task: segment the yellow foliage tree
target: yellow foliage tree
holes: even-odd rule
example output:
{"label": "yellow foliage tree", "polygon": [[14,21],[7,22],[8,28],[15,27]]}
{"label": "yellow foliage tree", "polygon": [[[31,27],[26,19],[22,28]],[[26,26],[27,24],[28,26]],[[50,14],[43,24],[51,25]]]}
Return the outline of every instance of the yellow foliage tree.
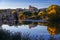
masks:
{"label": "yellow foliage tree", "polygon": [[39,15],[41,19],[45,20],[47,16],[47,12],[45,11],[41,11],[38,13],[38,17]]}
{"label": "yellow foliage tree", "polygon": [[40,16],[46,14],[46,12],[42,11],[41,10],[38,14],[38,16]]}
{"label": "yellow foliage tree", "polygon": [[13,14],[17,11],[13,10],[12,13]]}
{"label": "yellow foliage tree", "polygon": [[22,11],[21,11],[19,12],[18,13],[18,17],[20,17],[20,16],[24,15]]}
{"label": "yellow foliage tree", "polygon": [[22,11],[18,12],[18,21],[21,22],[21,16],[23,16],[24,15]]}
{"label": "yellow foliage tree", "polygon": [[49,15],[53,14],[57,14],[60,10],[60,6],[56,5],[52,5],[50,6],[45,10],[49,13],[46,13]]}

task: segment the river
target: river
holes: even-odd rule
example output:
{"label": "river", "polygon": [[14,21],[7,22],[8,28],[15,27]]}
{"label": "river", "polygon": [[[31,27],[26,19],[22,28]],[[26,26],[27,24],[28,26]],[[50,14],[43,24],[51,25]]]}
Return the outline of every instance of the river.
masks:
{"label": "river", "polygon": [[[44,36],[42,37],[46,40],[48,40],[50,36],[52,36],[49,32],[47,29],[48,29],[48,26],[40,25],[34,26],[36,27],[29,28],[29,25],[26,25],[14,26],[2,25],[2,29],[11,30],[9,31],[13,33],[16,32],[21,32],[23,36],[24,35],[28,33],[30,34],[28,35],[30,35],[32,40],[37,36],[38,36],[39,39],[39,36]],[[57,39],[58,40],[60,40],[60,34],[55,35],[53,37]],[[33,38],[33,36],[34,36],[34,37]]]}

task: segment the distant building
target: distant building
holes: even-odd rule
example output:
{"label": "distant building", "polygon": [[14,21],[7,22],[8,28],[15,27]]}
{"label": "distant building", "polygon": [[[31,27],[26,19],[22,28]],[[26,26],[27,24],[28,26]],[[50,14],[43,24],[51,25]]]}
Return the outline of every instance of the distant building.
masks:
{"label": "distant building", "polygon": [[32,12],[38,12],[38,9],[37,8],[30,5],[29,7],[29,11]]}

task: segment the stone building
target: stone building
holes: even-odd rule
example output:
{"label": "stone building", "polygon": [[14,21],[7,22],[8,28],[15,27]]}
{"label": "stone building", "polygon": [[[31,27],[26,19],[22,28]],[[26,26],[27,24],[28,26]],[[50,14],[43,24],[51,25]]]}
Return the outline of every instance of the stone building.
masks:
{"label": "stone building", "polygon": [[38,9],[37,8],[30,5],[29,7],[29,11],[32,12],[38,12]]}

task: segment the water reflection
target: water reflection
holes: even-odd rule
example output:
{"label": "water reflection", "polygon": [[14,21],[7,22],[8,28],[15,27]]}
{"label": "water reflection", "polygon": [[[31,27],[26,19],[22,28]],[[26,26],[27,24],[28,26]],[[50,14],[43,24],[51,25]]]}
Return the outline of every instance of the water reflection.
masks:
{"label": "water reflection", "polygon": [[55,35],[60,34],[60,25],[57,23],[51,24],[53,23],[49,23],[48,28],[47,28],[49,33],[52,35]]}
{"label": "water reflection", "polygon": [[[11,26],[5,24],[5,25],[2,25],[2,29],[4,29],[4,30],[10,30],[10,32],[16,33],[15,32],[21,32],[22,33],[22,36],[24,36],[25,35],[28,38],[28,37],[31,38],[32,40],[38,40],[39,38],[40,40],[59,40],[59,37],[60,37],[60,27],[59,24],[55,23],[53,25],[52,23],[42,23],[42,22],[37,22],[37,23],[35,23],[34,22],[30,24],[27,25]],[[23,37],[24,39],[25,37]],[[36,24],[34,25],[34,24]],[[49,24],[47,25],[47,24]],[[33,36],[35,36],[33,37]],[[29,36],[28,36],[29,35]],[[33,39],[32,39],[33,38]],[[36,39],[35,39],[36,38]]]}
{"label": "water reflection", "polygon": [[[28,30],[35,29],[35,30],[39,30],[42,31],[43,30],[44,31],[44,30],[47,30],[48,33],[52,35],[60,34],[60,25],[56,23],[52,24],[52,23],[45,23],[46,22],[42,23],[42,22],[35,22],[36,23],[32,22],[31,24],[28,24],[28,25],[19,25],[19,26],[8,26],[8,25],[2,25],[2,28],[7,30],[14,30],[17,31],[17,30],[24,30],[24,31],[26,30],[28,31]],[[47,25],[49,25],[47,26]],[[44,28],[46,28],[44,29]],[[43,29],[41,30],[41,29]],[[41,28],[42,27],[42,28]],[[25,30],[24,29],[25,29]],[[45,32],[46,32],[46,31]]]}

